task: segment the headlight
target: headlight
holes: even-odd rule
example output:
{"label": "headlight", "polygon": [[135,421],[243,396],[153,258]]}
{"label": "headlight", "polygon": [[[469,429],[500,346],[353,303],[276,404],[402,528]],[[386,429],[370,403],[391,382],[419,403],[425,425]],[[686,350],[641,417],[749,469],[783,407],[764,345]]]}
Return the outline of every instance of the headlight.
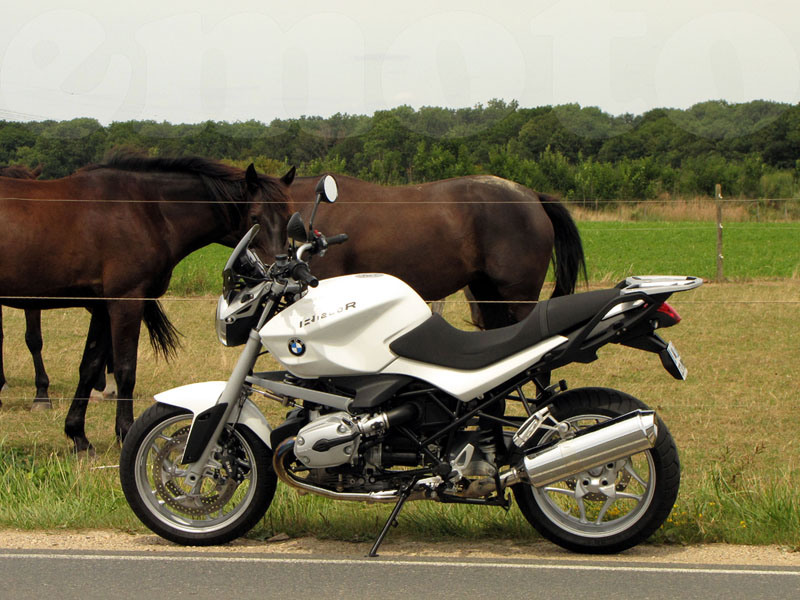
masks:
{"label": "headlight", "polygon": [[223,345],[231,347],[246,343],[250,330],[256,326],[263,307],[263,299],[269,288],[269,282],[261,282],[253,287],[243,289],[229,296],[221,296],[218,301],[216,313],[216,327],[218,338]]}
{"label": "headlight", "polygon": [[223,296],[219,296],[215,318],[217,335],[219,340],[223,345],[228,346],[227,339],[227,332],[225,320],[223,316],[224,312],[227,307],[227,303],[225,301]]}

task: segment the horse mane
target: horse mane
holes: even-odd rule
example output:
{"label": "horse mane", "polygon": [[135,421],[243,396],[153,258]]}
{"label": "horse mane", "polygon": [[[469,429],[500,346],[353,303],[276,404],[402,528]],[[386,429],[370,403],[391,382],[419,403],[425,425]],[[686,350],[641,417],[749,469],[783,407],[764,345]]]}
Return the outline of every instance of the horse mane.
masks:
{"label": "horse mane", "polygon": [[[128,150],[118,150],[110,152],[103,163],[89,165],[80,170],[85,172],[103,169],[148,173],[181,173],[200,178],[214,202],[220,206],[229,218],[242,219],[247,209],[247,204],[244,200],[246,189],[245,171],[215,160],[197,156],[149,157],[139,152]],[[288,217],[291,209],[290,201],[279,179],[263,174],[258,174],[259,184],[273,210]]]}
{"label": "horse mane", "polygon": [[13,164],[15,165],[0,166],[0,176],[23,179],[37,179],[41,173],[42,170],[40,166],[34,169],[31,169],[25,165],[21,164]]}

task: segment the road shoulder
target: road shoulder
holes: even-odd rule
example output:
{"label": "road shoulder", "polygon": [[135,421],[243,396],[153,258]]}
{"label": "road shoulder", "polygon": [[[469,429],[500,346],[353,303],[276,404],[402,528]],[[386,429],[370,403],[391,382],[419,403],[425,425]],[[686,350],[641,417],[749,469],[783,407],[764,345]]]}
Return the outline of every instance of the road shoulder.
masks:
{"label": "road shoulder", "polygon": [[[130,534],[108,530],[64,531],[26,531],[6,529],[0,531],[0,548],[8,550],[64,550],[162,552],[204,552],[240,554],[291,554],[311,556],[334,556],[351,557],[364,556],[371,546],[370,542],[355,543],[317,539],[309,537],[290,539],[278,535],[273,541],[241,539],[227,545],[208,548],[189,548],[173,544],[154,535],[142,534]],[[603,557],[603,561],[631,563],[635,562],[662,563],[666,565],[739,565],[785,567],[800,567],[800,552],[777,546],[744,546],[724,544],[705,544],[684,546],[643,544],[618,555]],[[512,540],[423,542],[394,539],[390,536],[381,548],[381,557],[421,557],[507,559],[533,560],[596,561],[599,557],[574,554],[544,541],[522,543]]]}

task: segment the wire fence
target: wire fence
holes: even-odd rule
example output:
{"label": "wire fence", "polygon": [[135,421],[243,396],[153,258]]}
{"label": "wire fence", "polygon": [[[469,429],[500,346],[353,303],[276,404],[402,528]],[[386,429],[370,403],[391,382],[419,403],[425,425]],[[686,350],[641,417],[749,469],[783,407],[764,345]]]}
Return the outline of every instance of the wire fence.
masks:
{"label": "wire fence", "polygon": [[[680,198],[660,199],[558,199],[559,203],[572,207],[582,207],[593,210],[596,205],[600,214],[606,206],[630,205],[649,206],[700,204],[714,204],[713,198],[701,198],[691,199]],[[0,197],[0,201],[19,201],[37,203],[63,202],[68,203],[115,203],[119,204],[134,203],[214,204],[215,200],[186,200],[150,199],[99,198],[29,197],[9,197]],[[762,205],[788,205],[800,203],[800,198],[788,197],[766,197],[764,198],[724,198],[719,201],[724,205]],[[419,205],[420,201],[406,200],[348,200],[344,198],[336,201],[340,204],[351,203],[362,205],[391,205],[414,204]],[[426,200],[424,204],[486,204],[485,200]],[[493,200],[492,205],[517,204],[530,204],[529,200]],[[295,200],[293,204],[299,206],[314,205],[314,200]],[[237,204],[261,204],[266,201],[242,200]]]}
{"label": "wire fence", "polygon": [[[634,237],[654,232],[687,232],[708,233],[707,242],[721,226],[726,230],[733,228],[737,233],[763,231],[764,223],[737,222],[733,223],[716,223],[712,220],[688,222],[682,221],[665,222],[600,220],[594,221],[590,219],[579,221],[582,237],[587,241],[598,238],[595,243],[606,244],[606,239],[601,236],[622,234]],[[0,302],[46,300],[78,303],[82,302],[141,301],[159,300],[173,302],[199,302],[206,298],[207,294],[192,295],[188,294],[177,295],[173,292],[161,297],[76,296],[0,296]],[[145,203],[150,201],[138,199],[101,199],[27,198],[3,197],[0,201],[95,203]],[[764,199],[744,198],[725,198],[718,200],[724,205],[746,205],[788,203],[800,204],[800,198],[786,198],[777,197]],[[535,304],[533,300],[461,300],[426,298],[427,302],[443,305],[464,302],[475,304]],[[661,200],[614,200],[619,205],[655,206],[671,205],[686,203],[681,199]],[[769,304],[797,304],[800,300],[753,300],[707,301],[699,300],[694,302]],[[781,232],[791,232],[800,231],[800,220],[789,220],[778,225]],[[797,266],[794,273],[789,272],[787,277],[796,278],[800,269],[800,244],[796,243],[793,252]],[[199,200],[178,201],[172,200],[152,200],[157,203],[213,204],[213,201]],[[561,203],[576,207],[591,204],[592,200],[565,200]],[[387,204],[384,202],[360,201],[356,204]],[[695,248],[686,248],[688,254],[696,254],[699,250]],[[456,201],[462,204],[476,204],[472,201]],[[712,199],[702,199],[707,204],[714,204]],[[731,241],[726,239],[728,251],[731,247]],[[409,202],[392,202],[389,204],[405,204]],[[607,214],[602,211],[594,214],[601,216]],[[310,202],[294,202],[298,204],[313,204]],[[348,203],[345,198],[339,203]],[[788,258],[792,259],[790,250]]]}

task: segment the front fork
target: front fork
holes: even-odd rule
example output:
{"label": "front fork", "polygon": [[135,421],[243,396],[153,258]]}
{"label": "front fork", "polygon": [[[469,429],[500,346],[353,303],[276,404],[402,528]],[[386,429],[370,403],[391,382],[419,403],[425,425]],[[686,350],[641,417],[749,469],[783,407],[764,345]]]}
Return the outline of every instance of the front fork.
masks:
{"label": "front fork", "polygon": [[188,463],[185,480],[188,485],[193,486],[202,478],[210,458],[218,445],[218,441],[227,423],[239,417],[233,411],[240,411],[245,398],[242,396],[246,378],[252,371],[261,350],[261,340],[256,330],[251,330],[244,349],[237,362],[216,404],[210,409],[196,416],[193,422],[181,463]]}
{"label": "front fork", "polygon": [[237,419],[246,399],[243,394],[246,377],[251,374],[261,351],[262,344],[258,333],[267,321],[275,314],[278,301],[282,298],[288,284],[284,284],[282,289],[275,290],[265,305],[256,327],[250,330],[246,344],[220,396],[215,405],[203,413],[196,415],[191,427],[182,462],[189,464],[185,479],[186,483],[192,486],[196,485],[202,478],[209,460],[227,423]]}

